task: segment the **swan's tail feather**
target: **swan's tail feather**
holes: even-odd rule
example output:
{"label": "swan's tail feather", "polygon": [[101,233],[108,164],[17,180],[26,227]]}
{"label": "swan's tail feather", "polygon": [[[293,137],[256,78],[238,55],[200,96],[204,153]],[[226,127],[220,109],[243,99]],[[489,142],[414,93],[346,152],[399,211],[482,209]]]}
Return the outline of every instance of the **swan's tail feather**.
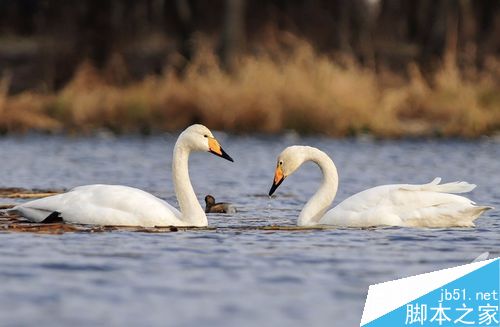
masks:
{"label": "swan's tail feather", "polygon": [[442,184],[438,184],[441,182],[441,178],[437,177],[430,183],[425,185],[429,190],[437,192],[446,193],[466,193],[472,191],[478,185],[474,184],[471,184],[467,182],[463,181],[459,182],[453,182]]}
{"label": "swan's tail feather", "polygon": [[50,215],[52,214],[52,211],[45,210],[33,208],[31,208],[21,205],[20,205],[8,210],[9,214],[10,213],[18,214],[26,218],[31,221],[36,222],[41,222],[45,219]]}
{"label": "swan's tail feather", "polygon": [[487,206],[473,206],[469,208],[468,208],[462,212],[464,217],[471,217],[468,219],[464,219],[470,221],[470,225],[471,227],[475,226],[474,221],[484,212],[488,210],[493,209],[493,207]]}
{"label": "swan's tail feather", "polygon": [[407,217],[401,217],[405,224],[405,226],[416,227],[475,227],[474,221],[484,212],[493,208],[489,206],[477,206],[470,204],[465,205],[464,207],[458,208],[456,204],[443,204],[441,205],[421,208],[416,211],[409,213]]}
{"label": "swan's tail feather", "polygon": [[481,215],[485,211],[494,209],[494,207],[490,206],[474,206],[473,212],[477,213],[477,216]]}

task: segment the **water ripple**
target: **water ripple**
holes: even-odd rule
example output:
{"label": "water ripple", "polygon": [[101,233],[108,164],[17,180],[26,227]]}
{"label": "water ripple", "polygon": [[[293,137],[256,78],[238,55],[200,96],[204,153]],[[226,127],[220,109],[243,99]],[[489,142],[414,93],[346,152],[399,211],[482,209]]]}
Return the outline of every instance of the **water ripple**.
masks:
{"label": "water ripple", "polygon": [[[484,141],[473,142],[451,141],[382,141],[366,142],[310,137],[295,139],[278,137],[227,137],[223,147],[237,160],[234,165],[203,154],[193,155],[190,164],[191,178],[201,203],[205,194],[214,194],[218,200],[235,203],[239,211],[234,215],[209,214],[210,225],[221,227],[216,231],[193,231],[159,234],[123,232],[96,234],[66,234],[57,236],[0,233],[0,324],[23,326],[84,325],[101,325],[104,320],[110,325],[187,326],[305,326],[357,326],[360,320],[368,285],[467,263],[487,250],[493,257],[500,256],[499,238],[500,214],[498,210],[491,211],[477,221],[477,228],[451,229],[412,229],[395,227],[363,229],[350,228],[298,231],[269,231],[246,228],[273,225],[294,226],[301,207],[320,183],[320,173],[315,165],[306,165],[283,184],[272,199],[267,196],[277,155],[282,148],[293,143],[308,144],[322,148],[334,158],[339,170],[341,183],[336,203],[354,193],[375,185],[400,182],[423,183],[441,175],[445,181],[466,179],[479,185],[470,195],[476,202],[500,207],[499,170],[500,144]],[[169,168],[174,135],[163,137],[98,139],[50,137],[9,137],[0,139],[0,148],[10,155],[2,157],[2,169],[10,173],[0,175],[0,186],[12,186],[42,188],[67,188],[88,183],[118,183],[146,189],[176,205]]]}

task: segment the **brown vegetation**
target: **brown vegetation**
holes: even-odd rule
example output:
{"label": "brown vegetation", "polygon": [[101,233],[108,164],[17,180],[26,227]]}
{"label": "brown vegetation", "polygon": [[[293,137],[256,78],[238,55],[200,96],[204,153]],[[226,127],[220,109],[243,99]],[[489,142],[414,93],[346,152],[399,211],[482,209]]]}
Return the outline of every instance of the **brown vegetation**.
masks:
{"label": "brown vegetation", "polygon": [[[110,232],[116,231],[139,232],[155,233],[172,232],[176,232],[180,230],[199,229],[201,228],[178,228],[173,226],[167,227],[141,228],[143,227],[127,227],[105,226],[80,225],[61,223],[33,223],[23,218],[14,215],[2,214],[0,211],[0,232],[25,232],[41,234],[62,234],[70,232],[71,233],[87,233]],[[205,228],[206,231],[209,228]]]}
{"label": "brown vegetation", "polygon": [[15,95],[8,95],[8,78],[4,77],[0,86],[0,132],[20,132],[31,130],[54,132],[86,133],[105,128],[117,133],[134,132],[146,133],[181,129],[194,122],[200,122],[212,128],[238,133],[253,132],[274,133],[289,129],[304,133],[321,133],[337,137],[367,133],[382,137],[419,136],[452,136],[475,137],[494,133],[500,128],[500,61],[489,59],[483,71],[460,71],[451,59],[446,59],[436,73],[425,79],[416,64],[409,65],[407,76],[400,76],[380,69],[376,71],[361,66],[353,60],[329,57],[318,53],[306,42],[296,40],[291,50],[245,56],[238,63],[237,70],[230,74],[221,68],[217,58],[209,47],[202,47],[181,77],[166,67],[163,73],[125,84],[116,81],[116,76],[126,75],[126,67],[117,60],[100,72],[88,62],[81,64],[70,82],[58,92],[44,94],[28,91]]}
{"label": "brown vegetation", "polygon": [[276,133],[289,128],[304,133],[322,133],[337,137],[367,133],[382,137],[419,136],[452,136],[475,137],[497,133],[499,127],[500,95],[500,1],[451,1],[343,0],[293,1],[199,0],[115,1],[86,0],[79,3],[35,0],[0,2],[0,133],[36,130],[52,132],[89,133],[99,129],[107,129],[116,133],[135,132],[149,133],[181,129],[194,122],[202,122],[210,127],[239,133],[250,132]]}
{"label": "brown vegetation", "polygon": [[33,199],[46,197],[54,195],[59,194],[64,191],[60,190],[39,190],[37,189],[33,190],[29,190],[21,188],[0,188],[0,198],[5,198],[28,199]]}

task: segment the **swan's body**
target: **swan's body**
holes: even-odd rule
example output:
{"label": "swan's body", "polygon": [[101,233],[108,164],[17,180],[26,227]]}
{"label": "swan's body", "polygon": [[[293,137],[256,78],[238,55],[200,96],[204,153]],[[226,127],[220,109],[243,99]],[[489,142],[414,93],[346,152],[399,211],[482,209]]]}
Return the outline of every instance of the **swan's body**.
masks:
{"label": "swan's body", "polygon": [[182,215],[177,209],[151,194],[136,188],[118,185],[87,185],[74,188],[66,193],[48,197],[33,201],[20,205],[15,208],[23,216],[35,222],[41,222],[54,212],[59,212],[64,221],[74,223],[104,225],[149,226],[163,226],[168,225],[183,226],[188,222],[182,220]]}
{"label": "swan's body", "polygon": [[72,223],[85,224],[150,227],[155,226],[207,226],[208,222],[205,213],[197,199],[190,182],[188,171],[188,158],[191,151],[208,151],[227,159],[233,161],[222,149],[209,130],[201,125],[193,125],[185,130],[179,137],[174,148],[172,170],[175,190],[181,211],[176,209],[165,201],[137,188],[117,185],[90,185],[77,187],[66,193],[35,200],[17,206],[12,209],[18,212],[23,216],[35,222],[41,222],[56,212],[66,222]]}
{"label": "swan's body", "polygon": [[476,186],[463,182],[440,184],[440,178],[436,178],[431,183],[418,185],[403,184],[385,185],[371,188],[351,196],[329,211],[320,219],[319,224],[335,225],[355,227],[377,226],[381,225],[415,227],[447,227],[454,226],[469,227],[474,226],[473,222],[487,207],[475,206],[471,200],[452,193],[463,193],[471,190]]}
{"label": "swan's body", "polygon": [[333,208],[327,211],[334,199],[338,188],[338,173],[333,161],[323,152],[313,147],[299,146],[293,146],[284,150],[279,156],[273,185],[270,192],[270,196],[286,177],[291,174],[306,161],[313,161],[319,166],[323,173],[323,182],[316,194],[307,202],[299,216],[298,226],[329,225],[353,227],[388,226],[427,227],[467,227],[474,226],[474,220],[491,207],[483,206],[477,206],[470,199],[452,193],[463,193],[471,191],[476,185],[463,182],[456,182],[444,184],[439,184],[441,179],[437,178],[427,184],[417,185],[405,184],[385,185],[367,189],[348,198]]}

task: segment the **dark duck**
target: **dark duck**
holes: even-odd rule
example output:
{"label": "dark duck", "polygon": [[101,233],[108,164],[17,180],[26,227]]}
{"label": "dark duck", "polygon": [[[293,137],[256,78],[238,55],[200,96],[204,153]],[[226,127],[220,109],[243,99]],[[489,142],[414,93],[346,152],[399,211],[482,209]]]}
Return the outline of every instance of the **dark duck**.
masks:
{"label": "dark duck", "polygon": [[205,205],[206,203],[205,212],[208,213],[235,213],[236,211],[235,207],[232,204],[223,202],[217,203],[216,204],[215,198],[211,195],[207,195],[205,198]]}

